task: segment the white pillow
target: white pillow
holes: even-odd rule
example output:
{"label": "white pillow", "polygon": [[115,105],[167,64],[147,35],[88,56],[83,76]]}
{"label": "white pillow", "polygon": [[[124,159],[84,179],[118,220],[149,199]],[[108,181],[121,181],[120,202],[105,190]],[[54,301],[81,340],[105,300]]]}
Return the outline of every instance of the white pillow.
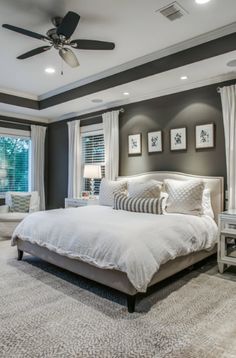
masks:
{"label": "white pillow", "polygon": [[127,181],[122,180],[120,181],[110,181],[106,179],[103,178],[100,185],[99,201],[99,205],[108,206],[114,207],[113,206],[114,198],[114,194],[118,193],[122,193],[126,192],[127,188]]}
{"label": "white pillow", "polygon": [[211,194],[209,189],[204,189],[203,193],[202,204],[202,209],[203,215],[206,215],[214,219],[214,214],[211,203]]}
{"label": "white pillow", "polygon": [[166,179],[164,182],[164,188],[168,195],[166,210],[167,213],[179,213],[193,215],[202,215],[202,202],[204,186],[204,182],[199,180],[191,180],[183,181],[170,179]]}
{"label": "white pillow", "polygon": [[163,183],[156,180],[150,180],[145,182],[141,182],[129,181],[128,184],[127,188],[128,192],[128,196],[134,198],[132,197],[152,198],[159,198],[160,196],[161,191]]}

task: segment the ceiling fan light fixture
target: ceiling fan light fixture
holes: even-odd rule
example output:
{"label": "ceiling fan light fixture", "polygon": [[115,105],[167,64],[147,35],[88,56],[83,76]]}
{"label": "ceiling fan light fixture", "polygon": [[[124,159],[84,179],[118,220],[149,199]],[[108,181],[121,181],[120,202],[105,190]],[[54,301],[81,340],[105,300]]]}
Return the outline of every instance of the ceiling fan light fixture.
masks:
{"label": "ceiling fan light fixture", "polygon": [[65,48],[63,48],[59,50],[59,54],[68,65],[73,68],[78,67],[80,65],[78,60],[77,58],[71,49]]}
{"label": "ceiling fan light fixture", "polygon": [[45,67],[45,72],[48,74],[53,74],[57,71],[52,67],[47,67],[46,69]]}

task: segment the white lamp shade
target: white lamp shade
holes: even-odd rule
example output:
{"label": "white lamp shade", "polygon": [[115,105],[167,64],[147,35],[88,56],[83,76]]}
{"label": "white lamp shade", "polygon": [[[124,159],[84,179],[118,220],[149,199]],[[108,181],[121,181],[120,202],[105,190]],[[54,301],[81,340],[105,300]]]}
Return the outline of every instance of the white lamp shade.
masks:
{"label": "white lamp shade", "polygon": [[101,178],[101,166],[99,165],[91,165],[93,164],[89,165],[87,163],[84,167],[84,178],[95,179]]}

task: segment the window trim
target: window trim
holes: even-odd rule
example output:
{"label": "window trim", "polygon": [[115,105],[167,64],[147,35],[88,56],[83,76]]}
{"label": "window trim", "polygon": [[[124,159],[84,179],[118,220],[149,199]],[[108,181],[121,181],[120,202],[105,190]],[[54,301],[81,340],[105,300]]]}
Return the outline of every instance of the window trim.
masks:
{"label": "window trim", "polygon": [[17,137],[26,138],[30,138],[31,136],[31,132],[26,130],[16,129],[12,128],[0,127],[0,136]]}
{"label": "window trim", "polygon": [[103,134],[104,132],[104,128],[103,123],[100,123],[96,124],[83,126],[80,128],[81,136],[92,135],[94,134],[90,132],[95,132],[102,131]]}
{"label": "window trim", "polygon": [[[80,190],[82,191],[85,189],[82,187],[83,183],[82,185],[84,179],[83,176],[83,169],[85,164],[86,164],[83,160],[82,154],[83,154],[82,148],[83,144],[83,138],[89,136],[101,135],[101,133],[104,137],[104,128],[103,123],[99,123],[97,124],[84,126],[79,129],[81,129],[80,133],[81,139],[80,147],[81,159],[81,187]],[[104,157],[104,162],[100,162],[99,165],[104,166],[105,166],[105,159]]]}

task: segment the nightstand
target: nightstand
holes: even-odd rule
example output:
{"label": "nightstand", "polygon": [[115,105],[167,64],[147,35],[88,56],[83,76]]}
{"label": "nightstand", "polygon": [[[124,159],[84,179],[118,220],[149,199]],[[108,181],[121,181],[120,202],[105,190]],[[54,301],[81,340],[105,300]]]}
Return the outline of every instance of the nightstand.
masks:
{"label": "nightstand", "polygon": [[79,207],[91,205],[99,205],[99,201],[97,197],[93,198],[86,199],[82,198],[65,198],[65,208],[70,208],[75,207],[73,208]]}
{"label": "nightstand", "polygon": [[218,268],[220,273],[224,273],[225,265],[229,266],[232,265],[236,266],[236,209],[232,209],[219,214],[219,229],[218,252]]}

